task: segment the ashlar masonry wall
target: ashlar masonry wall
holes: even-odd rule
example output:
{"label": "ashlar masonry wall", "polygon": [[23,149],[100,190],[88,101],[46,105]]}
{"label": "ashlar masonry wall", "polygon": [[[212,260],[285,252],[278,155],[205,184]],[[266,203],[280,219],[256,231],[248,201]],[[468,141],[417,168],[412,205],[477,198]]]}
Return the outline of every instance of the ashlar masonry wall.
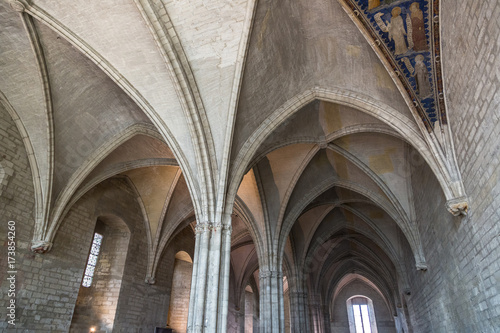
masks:
{"label": "ashlar masonry wall", "polygon": [[413,188],[419,228],[429,269],[425,272],[416,271],[407,255],[408,273],[410,277],[411,295],[407,299],[412,325],[415,332],[496,332],[500,326],[500,212],[500,97],[500,24],[500,4],[497,0],[477,1],[471,0],[463,1],[443,0],[441,14],[443,49],[442,56],[449,124],[452,128],[458,164],[469,200],[469,212],[466,218],[453,217],[445,210],[445,199],[437,182],[428,168],[413,167]]}
{"label": "ashlar masonry wall", "polygon": [[[8,294],[6,253],[7,249],[7,221],[11,220],[16,222],[16,325],[12,328],[5,320],[0,321],[0,331],[39,332],[68,332],[69,330],[96,222],[99,216],[116,216],[126,222],[131,233],[121,283],[117,281],[112,282],[115,290],[101,305],[105,306],[117,301],[114,330],[122,332],[151,331],[157,326],[164,326],[167,317],[174,255],[162,257],[157,274],[157,284],[149,285],[144,282],[147,262],[147,238],[141,211],[132,190],[125,180],[120,178],[107,180],[81,198],[70,210],[64,219],[55,237],[52,249],[47,254],[36,254],[30,251],[34,222],[34,191],[31,173],[27,156],[20,134],[10,116],[0,103],[0,159],[3,171],[0,200],[0,232],[2,236],[2,259],[0,259],[0,308],[6,309],[9,301]],[[194,237],[192,233],[181,241],[186,244],[187,252],[192,255],[194,247]],[[1,310],[1,316],[5,319],[5,310]],[[114,273],[110,272],[110,282]],[[120,296],[116,299],[118,288]],[[97,320],[95,325],[100,326]]]}

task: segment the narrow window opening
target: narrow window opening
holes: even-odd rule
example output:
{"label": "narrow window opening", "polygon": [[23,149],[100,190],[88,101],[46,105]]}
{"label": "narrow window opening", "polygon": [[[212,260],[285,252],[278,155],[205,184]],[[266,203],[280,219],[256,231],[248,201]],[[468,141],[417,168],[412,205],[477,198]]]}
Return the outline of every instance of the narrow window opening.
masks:
{"label": "narrow window opening", "polygon": [[100,233],[94,233],[92,244],[85,271],[84,277],[82,282],[82,286],[87,288],[91,286],[98,258],[103,237]]}
{"label": "narrow window opening", "polygon": [[351,333],[377,333],[376,323],[372,300],[363,296],[356,296],[347,300],[347,307]]}
{"label": "narrow window opening", "polygon": [[360,305],[355,304],[353,307],[356,329],[356,333],[371,333],[371,329],[369,319],[368,310],[368,306],[366,305]]}

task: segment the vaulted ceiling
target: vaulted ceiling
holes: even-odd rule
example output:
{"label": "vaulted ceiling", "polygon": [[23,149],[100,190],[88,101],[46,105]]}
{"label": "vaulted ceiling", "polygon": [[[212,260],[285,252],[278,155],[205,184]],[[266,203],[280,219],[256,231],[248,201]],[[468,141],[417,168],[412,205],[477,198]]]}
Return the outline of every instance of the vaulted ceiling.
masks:
{"label": "vaulted ceiling", "polygon": [[[417,267],[425,270],[425,257],[415,219],[411,171],[414,167],[431,167],[448,201],[458,200],[465,196],[449,141],[449,130],[444,122],[428,130],[397,73],[369,33],[350,13],[345,1],[303,0],[285,3],[277,1],[132,0],[74,1],[0,1],[0,99],[24,135],[37,194],[35,240],[50,242],[68,210],[84,194],[111,176],[125,178],[135,188],[149,231],[150,254],[148,275],[153,277],[159,257],[172,235],[196,220],[212,220],[220,209],[233,214],[232,270],[237,285],[242,291],[262,264],[284,265],[288,275],[307,274],[310,288],[323,295],[333,295],[349,273],[366,278],[390,301],[395,281],[400,278],[405,253],[411,252]],[[409,1],[396,1],[393,5],[409,6]],[[300,267],[312,267],[307,272],[297,273]]]}

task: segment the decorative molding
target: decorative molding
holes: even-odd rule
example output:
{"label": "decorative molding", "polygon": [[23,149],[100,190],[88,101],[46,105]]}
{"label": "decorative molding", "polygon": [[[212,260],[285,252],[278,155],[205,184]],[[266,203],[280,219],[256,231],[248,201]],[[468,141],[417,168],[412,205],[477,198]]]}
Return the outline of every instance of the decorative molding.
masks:
{"label": "decorative molding", "polygon": [[196,227],[195,228],[195,234],[200,234],[208,231],[213,232],[217,232],[217,230],[221,230],[224,232],[229,232],[233,231],[231,225],[220,223],[222,222],[204,222],[200,223],[197,223]]}
{"label": "decorative molding", "polygon": [[259,271],[259,277],[260,279],[269,278],[282,278],[283,276],[283,275],[282,271],[272,270],[267,270],[263,271]]}
{"label": "decorative molding", "polygon": [[212,223],[210,222],[204,222],[200,223],[197,223],[195,229],[195,233],[197,237],[198,235],[206,232],[211,231],[212,225]]}

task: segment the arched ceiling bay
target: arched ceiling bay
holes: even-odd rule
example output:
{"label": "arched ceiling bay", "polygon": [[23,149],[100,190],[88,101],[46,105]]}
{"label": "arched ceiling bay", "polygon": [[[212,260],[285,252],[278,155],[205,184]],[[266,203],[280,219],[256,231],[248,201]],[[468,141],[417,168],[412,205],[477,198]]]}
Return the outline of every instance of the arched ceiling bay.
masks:
{"label": "arched ceiling bay", "polygon": [[[413,211],[408,180],[408,163],[407,144],[393,131],[374,118],[349,107],[340,106],[325,102],[314,102],[307,105],[276,129],[262,145],[251,164],[253,168],[244,178],[238,193],[248,193],[245,197],[240,197],[249,207],[256,219],[263,218],[265,222],[264,227],[261,231],[282,244],[291,227],[304,209],[332,187],[336,189],[330,196],[322,199],[327,203],[341,204],[345,201],[360,201],[380,208],[381,214],[386,214],[396,221],[411,242],[415,241],[413,234],[416,230],[412,220]],[[255,178],[252,195],[244,189],[249,187],[248,177]],[[263,222],[255,221],[262,226]]]}
{"label": "arched ceiling bay", "polygon": [[263,142],[249,164],[250,169],[244,177],[237,194],[252,214],[267,253],[277,252],[288,265],[292,265],[292,274],[303,274],[313,291],[324,295],[335,288],[328,281],[340,280],[344,275],[354,269],[364,274],[384,291],[385,298],[398,293],[394,288],[400,278],[405,286],[405,278],[400,275],[404,254],[414,252],[416,267],[424,267],[425,261],[413,210],[411,179],[409,175],[409,165],[418,153],[395,131],[375,118],[353,108],[322,101],[315,101],[305,106],[277,127]]}
{"label": "arched ceiling bay", "polygon": [[244,143],[256,128],[274,111],[293,97],[315,87],[338,89],[366,96],[390,106],[414,122],[413,117],[391,78],[356,26],[351,21],[337,1],[304,0],[287,4],[270,1],[260,1],[256,10],[240,98],[236,123],[232,154],[234,159]]}
{"label": "arched ceiling bay", "polygon": [[161,227],[161,223],[164,218],[172,195],[178,180],[179,167],[173,166],[158,166],[156,167],[149,167],[136,169],[125,172],[135,186],[140,197],[143,203],[146,216],[145,217],[149,223],[151,235],[154,239],[156,237],[158,228]]}
{"label": "arched ceiling bay", "polygon": [[35,1],[31,4],[33,10],[45,19],[47,23],[55,25],[58,30],[66,31],[64,38],[71,39],[73,43],[83,43],[91,59],[108,69],[111,75],[129,95],[133,94],[138,104],[145,108],[157,127],[161,130],[165,128],[172,132],[178,143],[184,147],[183,151],[194,170],[196,169],[194,162],[194,152],[189,135],[188,125],[168,69],[155,41],[135,3],[131,1],[101,1],[91,4],[86,1],[77,1],[65,3],[49,1]]}
{"label": "arched ceiling bay", "polygon": [[0,4],[0,21],[2,26],[0,30],[0,42],[2,46],[0,50],[0,98],[10,104],[16,115],[11,115],[14,119],[18,118],[30,136],[29,138],[32,148],[27,151],[32,150],[36,160],[29,162],[37,164],[30,167],[38,171],[39,175],[34,175],[35,179],[39,177],[41,195],[46,201],[50,196],[50,186],[52,174],[51,167],[52,163],[51,150],[51,132],[50,111],[46,102],[46,87],[44,87],[42,75],[37,57],[32,48],[32,43],[37,41],[31,40],[18,13],[11,8],[7,2],[3,1]]}
{"label": "arched ceiling bay", "polygon": [[150,124],[149,119],[125,93],[95,65],[66,41],[43,24],[36,23],[44,53],[51,85],[51,92],[53,108],[55,148],[55,175],[53,189],[53,200],[57,197],[73,174],[82,164],[89,163],[88,158],[99,148],[128,127],[137,124]]}
{"label": "arched ceiling bay", "polygon": [[[328,249],[316,270],[308,272],[316,290],[335,290],[328,281],[339,281],[350,270],[359,270],[387,296],[397,276],[400,255],[410,247],[418,268],[426,267],[414,213],[409,165],[422,155],[438,177],[448,199],[461,192],[457,174],[440,160],[436,137],[429,139],[398,89],[387,69],[338,1],[302,0],[292,2],[241,0],[189,0],[117,0],[89,1],[23,0],[8,6],[6,1],[0,3],[2,57],[0,61],[0,97],[15,110],[32,144],[45,197],[52,197],[46,209],[54,218],[48,232],[54,234],[60,219],[81,196],[110,177],[127,183],[134,191],[149,229],[148,277],[153,277],[157,261],[172,235],[195,220],[194,212],[206,214],[201,222],[214,222],[210,209],[217,210],[226,202],[234,203],[242,218],[233,218],[232,269],[243,288],[251,275],[258,285],[258,261],[271,260],[291,266],[303,264],[322,247]],[[457,193],[442,184],[452,184]],[[51,237],[40,236],[40,240],[51,241]],[[453,151],[445,155],[453,161]]]}

